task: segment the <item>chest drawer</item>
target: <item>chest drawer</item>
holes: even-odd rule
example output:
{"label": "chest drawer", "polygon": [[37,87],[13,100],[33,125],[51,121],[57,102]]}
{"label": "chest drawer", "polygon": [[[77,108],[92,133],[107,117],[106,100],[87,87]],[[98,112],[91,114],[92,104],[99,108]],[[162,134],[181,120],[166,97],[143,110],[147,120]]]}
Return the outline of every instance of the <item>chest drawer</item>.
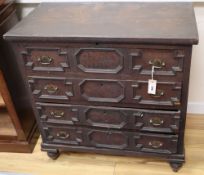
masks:
{"label": "chest drawer", "polygon": [[27,44],[27,47],[21,46],[19,49],[21,53],[26,70],[28,75],[48,75],[51,73],[58,76],[64,74],[68,76],[75,76],[79,77],[83,76],[92,78],[97,76],[105,78],[112,77],[116,78],[121,76],[128,79],[137,79],[140,77],[146,79],[151,77],[152,66],[154,65],[156,69],[154,75],[156,79],[164,80],[167,77],[174,81],[181,81],[183,72],[183,66],[185,57],[189,55],[188,48],[179,46],[150,46],[144,45],[104,44],[100,43],[90,44],[81,44],[71,43],[65,44],[55,43],[54,45],[50,44],[40,44]]}
{"label": "chest drawer", "polygon": [[41,121],[44,122],[54,124],[81,125],[86,126],[104,128],[109,129],[127,129],[137,131],[145,131],[161,133],[177,133],[179,128],[180,116],[180,111],[172,111],[150,110],[134,109],[128,108],[100,107],[88,106],[70,105],[41,103],[37,103],[37,108],[39,115]]}
{"label": "chest drawer", "polygon": [[29,77],[28,81],[30,85],[31,90],[35,100],[41,102],[69,103],[87,104],[94,105],[110,105],[124,107],[138,107],[145,106],[152,107],[156,106],[178,108],[181,103],[181,83],[177,82],[157,82],[157,91],[155,95],[151,95],[147,93],[148,82],[146,81],[115,80],[109,79],[110,80],[102,79],[72,79],[57,77]]}
{"label": "chest drawer", "polygon": [[84,140],[82,134],[83,131],[74,127],[69,127],[65,128],[61,127],[44,127],[44,131],[46,135],[46,138],[47,142],[51,141],[55,143],[68,144],[73,145],[77,145],[81,144]]}
{"label": "chest drawer", "polygon": [[61,144],[70,145],[74,145],[85,146],[101,148],[106,148],[122,150],[131,150],[143,152],[147,152],[167,154],[172,154],[177,152],[177,146],[178,136],[174,135],[150,134],[145,134],[134,132],[116,131],[112,130],[106,131],[108,130],[91,129],[80,127],[67,127],[59,126],[61,127],[44,126],[44,130],[46,137],[46,142],[49,143]]}

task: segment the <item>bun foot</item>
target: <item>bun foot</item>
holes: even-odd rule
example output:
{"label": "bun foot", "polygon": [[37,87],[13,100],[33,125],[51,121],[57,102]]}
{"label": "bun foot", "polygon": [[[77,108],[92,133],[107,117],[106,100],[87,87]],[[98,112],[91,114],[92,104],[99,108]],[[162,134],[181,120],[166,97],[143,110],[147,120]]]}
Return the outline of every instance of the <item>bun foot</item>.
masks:
{"label": "bun foot", "polygon": [[170,162],[170,165],[173,171],[176,172],[182,167],[183,163],[184,162]]}
{"label": "bun foot", "polygon": [[59,151],[52,152],[48,151],[47,154],[50,158],[54,160],[58,158],[60,154]]}

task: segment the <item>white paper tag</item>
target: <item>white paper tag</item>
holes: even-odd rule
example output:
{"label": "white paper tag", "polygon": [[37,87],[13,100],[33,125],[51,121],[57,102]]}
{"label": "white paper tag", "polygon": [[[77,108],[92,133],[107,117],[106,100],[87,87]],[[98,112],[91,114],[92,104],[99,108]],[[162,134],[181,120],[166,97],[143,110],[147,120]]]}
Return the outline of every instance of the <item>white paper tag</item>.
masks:
{"label": "white paper tag", "polygon": [[150,79],[149,81],[148,79],[148,94],[154,94],[155,96],[156,92],[157,80]]}

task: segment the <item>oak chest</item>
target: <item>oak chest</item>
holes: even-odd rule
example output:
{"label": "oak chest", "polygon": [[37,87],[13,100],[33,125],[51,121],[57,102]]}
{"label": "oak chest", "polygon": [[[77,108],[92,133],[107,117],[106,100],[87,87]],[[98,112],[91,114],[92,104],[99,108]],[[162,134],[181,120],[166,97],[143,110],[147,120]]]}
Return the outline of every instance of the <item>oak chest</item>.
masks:
{"label": "oak chest", "polygon": [[12,46],[16,54],[16,63],[20,70],[25,81],[25,86],[29,88],[33,106],[43,140],[42,150],[47,151],[49,156],[54,159],[58,157],[59,153],[65,151],[93,152],[98,153],[135,156],[139,155],[160,157],[168,161],[175,172],[184,163],[184,135],[188,90],[192,45],[198,43],[198,36],[192,4],[188,3],[46,3],[40,5],[34,12],[24,19],[4,36]]}

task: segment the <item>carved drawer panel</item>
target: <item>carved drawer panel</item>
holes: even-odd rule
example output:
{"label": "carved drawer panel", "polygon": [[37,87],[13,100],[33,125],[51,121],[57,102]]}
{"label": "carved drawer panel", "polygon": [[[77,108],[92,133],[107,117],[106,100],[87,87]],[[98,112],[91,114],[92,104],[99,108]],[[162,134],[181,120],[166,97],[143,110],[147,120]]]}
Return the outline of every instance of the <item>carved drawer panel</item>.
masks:
{"label": "carved drawer panel", "polygon": [[179,128],[180,115],[180,111],[172,111],[150,110],[146,110],[126,108],[103,107],[85,106],[73,105],[57,104],[41,103],[37,103],[37,108],[41,121],[49,123],[58,124],[80,125],[96,127],[104,128],[121,129],[129,129],[139,131],[145,131],[163,133],[177,133]]}
{"label": "carved drawer panel", "polygon": [[146,134],[133,132],[117,131],[111,131],[113,130],[106,131],[100,130],[96,130],[92,129],[94,130],[88,131],[88,141],[90,145],[95,147],[102,148],[109,148],[120,149],[133,150],[143,152],[161,153],[166,154],[172,154],[177,152],[177,146],[178,136],[176,135],[172,135],[152,134]]}
{"label": "carved drawer panel", "polygon": [[164,111],[151,110],[131,109],[107,107],[102,107],[98,108],[94,107],[86,107],[83,118],[85,118],[85,125],[89,125],[97,127],[112,128],[120,129],[124,128],[125,129],[129,129],[141,131],[160,132],[167,133],[171,133],[178,132],[179,126],[180,112]]}
{"label": "carved drawer panel", "polygon": [[147,134],[136,132],[118,131],[114,130],[110,130],[94,129],[82,127],[65,127],[61,125],[58,126],[44,125],[43,129],[45,133],[46,138],[46,142],[51,143],[56,143],[69,145],[73,145],[86,146],[100,148],[106,148],[122,150],[132,150],[140,152],[146,152],[166,154],[173,154],[177,152],[177,146],[178,136],[176,135],[151,134]]}
{"label": "carved drawer panel", "polygon": [[22,46],[19,48],[28,75],[48,75],[51,73],[55,75],[70,76],[75,76],[79,78],[83,76],[88,77],[95,78],[99,76],[102,78],[111,78],[133,79],[135,80],[141,77],[147,79],[151,77],[152,66],[155,66],[155,70],[154,75],[157,80],[163,80],[167,77],[174,81],[182,81],[183,65],[184,59],[189,55],[185,47],[168,46],[164,47],[160,46],[145,46],[129,44],[130,45],[104,44],[100,43],[94,44],[78,44],[74,43],[66,44],[55,43],[54,45],[31,44],[26,47]]}
{"label": "carved drawer panel", "polygon": [[65,72],[69,71],[69,67],[70,67],[68,58],[67,51],[63,49],[59,48],[47,47],[27,47],[24,49],[25,50],[21,52],[26,69],[28,73],[43,72],[49,73],[50,72]]}
{"label": "carved drawer panel", "polygon": [[44,134],[45,132],[46,141],[52,143],[50,142],[58,143],[74,145],[79,145],[83,142],[83,138],[82,133],[83,131],[80,129],[79,129],[72,127],[61,127],[63,126],[57,127],[50,127],[44,126],[43,128]]}
{"label": "carved drawer panel", "polygon": [[162,153],[168,154],[172,154],[177,152],[178,135],[169,135],[145,134],[139,134],[135,136],[134,137],[134,141],[136,148],[140,150],[142,152]]}
{"label": "carved drawer panel", "polygon": [[160,49],[142,48],[144,49],[132,50],[131,57],[131,67],[135,74],[138,73],[142,75],[151,75],[152,67],[153,66],[155,66],[155,70],[154,74],[160,76],[174,76],[178,73],[183,71],[183,65],[185,54],[184,50],[180,49],[181,50],[173,49],[174,50],[168,49]]}
{"label": "carved drawer panel", "polygon": [[107,148],[124,149],[128,149],[129,145],[129,138],[127,133],[120,131],[112,131],[94,130],[95,129],[88,131],[87,135],[89,144],[92,146],[97,147]]}
{"label": "carved drawer panel", "polygon": [[177,82],[178,83],[172,82],[157,82],[156,94],[155,95],[149,94],[147,92],[148,85],[148,81],[138,81],[132,84],[133,96],[134,101],[139,103],[140,104],[153,105],[172,106],[180,106],[181,102],[181,83]]}
{"label": "carved drawer panel", "polygon": [[79,87],[80,85],[80,92],[83,98],[88,101],[92,102],[96,101],[97,102],[111,102],[115,103],[119,102],[124,98],[124,94],[125,84],[119,81],[107,80],[85,80],[81,82],[80,81]]}
{"label": "carved drawer panel", "polygon": [[152,66],[156,67],[155,68],[155,72],[154,74],[159,80],[160,76],[165,76],[174,77],[180,79],[180,75],[183,71],[183,64],[186,52],[184,48],[168,47],[164,48],[158,47],[154,48],[150,47],[142,47],[139,45],[123,45],[103,44],[97,43],[97,46],[89,47],[74,48],[74,57],[72,54],[70,57],[75,60],[79,71],[86,73],[94,73],[107,74],[105,73],[114,74],[128,74],[128,76],[136,75],[137,77],[146,75],[151,77]]}
{"label": "carved drawer panel", "polygon": [[143,131],[155,132],[170,133],[178,133],[179,129],[180,117],[180,111],[170,111],[152,110],[134,110],[132,115],[136,117],[136,122],[134,123],[134,127],[138,128],[138,130]]}
{"label": "carved drawer panel", "polygon": [[72,82],[64,78],[56,77],[58,78],[54,77],[50,78],[51,77],[29,77],[29,78],[28,82],[33,95],[35,99],[45,101],[51,101],[55,102],[69,101],[70,99],[73,95],[73,86]]}
{"label": "carved drawer panel", "polygon": [[108,73],[115,74],[119,72],[123,67],[123,61],[124,57],[121,52],[117,49],[111,48],[80,48],[82,49],[78,49],[75,53],[75,56],[77,67],[82,71],[86,73]]}
{"label": "carved drawer panel", "polygon": [[[131,115],[128,115],[128,111],[123,110],[118,108],[100,107],[83,107],[83,116],[81,116],[85,119],[83,120],[85,125],[93,126],[97,127],[110,128],[120,129],[128,127],[129,121],[131,121]],[[133,121],[133,118],[132,119]],[[131,130],[131,127],[130,128]]]}
{"label": "carved drawer panel", "polygon": [[49,123],[54,123],[69,124],[73,125],[75,124],[79,124],[80,122],[80,110],[79,106],[67,105],[60,104],[44,103],[36,103],[36,107],[38,111],[41,121],[45,121]]}
{"label": "carved drawer panel", "polygon": [[45,102],[70,103],[74,104],[99,105],[112,105],[120,107],[137,107],[146,106],[151,107],[151,106],[178,108],[181,104],[181,83],[169,82],[158,82],[156,95],[151,95],[147,93],[147,89],[148,81],[132,81],[128,80],[126,81],[122,80],[120,81],[116,80],[104,79],[71,79],[59,77],[36,77],[29,77],[30,88],[34,97],[36,101]]}
{"label": "carved drawer panel", "polygon": [[126,107],[135,106],[149,105],[156,106],[169,106],[176,107],[180,106],[181,102],[181,83],[169,82],[157,82],[157,90],[155,95],[151,95],[147,93],[148,83],[147,81],[128,81],[106,80],[95,80],[87,79],[83,80],[79,83],[80,91],[80,95],[83,100],[89,102],[96,102],[115,103],[114,105],[118,105],[123,104],[122,106]]}

